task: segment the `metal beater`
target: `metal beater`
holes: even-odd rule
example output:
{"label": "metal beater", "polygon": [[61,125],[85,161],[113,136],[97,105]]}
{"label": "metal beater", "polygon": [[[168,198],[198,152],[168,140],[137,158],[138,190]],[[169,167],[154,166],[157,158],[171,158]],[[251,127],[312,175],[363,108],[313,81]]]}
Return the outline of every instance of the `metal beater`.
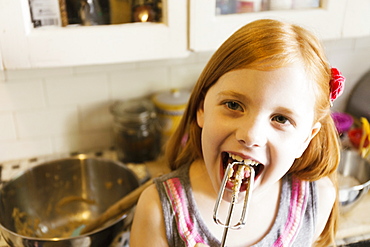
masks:
{"label": "metal beater", "polygon": [[[242,228],[246,223],[246,216],[249,204],[249,199],[251,198],[254,181],[255,173],[254,169],[250,165],[243,162],[234,162],[229,164],[228,164],[218,195],[214,209],[213,219],[217,224],[222,226],[225,228],[223,234],[221,243],[221,247],[225,246],[227,236],[229,228],[234,230]],[[222,223],[218,217],[218,212],[221,201],[223,197],[226,186],[227,181],[231,178],[234,172],[233,168],[236,164],[238,167],[237,171],[236,171],[231,201],[229,207],[228,214],[226,219],[226,223]],[[243,209],[239,221],[235,225],[231,225],[231,221],[233,213],[234,207],[238,200],[238,196],[241,184],[244,177],[244,172],[245,168],[249,170],[250,174],[248,181],[246,192],[244,200]]]}

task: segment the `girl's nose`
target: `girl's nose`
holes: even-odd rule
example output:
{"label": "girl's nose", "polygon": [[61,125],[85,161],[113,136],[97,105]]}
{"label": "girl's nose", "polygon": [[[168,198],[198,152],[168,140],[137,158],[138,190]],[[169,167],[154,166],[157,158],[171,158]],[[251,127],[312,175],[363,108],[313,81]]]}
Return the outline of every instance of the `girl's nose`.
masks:
{"label": "girl's nose", "polygon": [[236,137],[239,143],[240,143],[244,146],[249,147],[261,147],[265,145],[267,141],[267,130],[268,132],[267,126],[264,125],[260,120],[253,118],[248,118],[247,120],[241,121],[237,127],[236,132]]}

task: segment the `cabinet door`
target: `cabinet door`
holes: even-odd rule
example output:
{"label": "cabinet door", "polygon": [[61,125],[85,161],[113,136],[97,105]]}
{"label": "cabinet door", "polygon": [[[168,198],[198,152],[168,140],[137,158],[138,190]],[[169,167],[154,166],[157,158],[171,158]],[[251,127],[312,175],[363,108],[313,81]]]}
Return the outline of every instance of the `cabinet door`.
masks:
{"label": "cabinet door", "polygon": [[187,55],[187,0],[168,0],[163,3],[163,15],[164,23],[134,23],[114,25],[87,26],[50,27],[32,28],[28,0],[0,0],[0,53],[2,57],[2,63],[5,69],[35,68],[116,63],[179,57]]}
{"label": "cabinet door", "polygon": [[270,18],[282,20],[298,24],[316,33],[322,39],[333,39],[341,37],[344,17],[346,12],[346,6],[347,0],[322,0],[322,7],[309,9],[293,10],[268,11],[247,13],[223,15],[216,15],[216,0],[190,0],[190,49],[197,51],[215,50],[234,32],[242,26],[254,20],[265,18]]}
{"label": "cabinet door", "polygon": [[350,0],[347,5],[346,12],[343,29],[343,37],[349,37],[370,36],[370,0]]}

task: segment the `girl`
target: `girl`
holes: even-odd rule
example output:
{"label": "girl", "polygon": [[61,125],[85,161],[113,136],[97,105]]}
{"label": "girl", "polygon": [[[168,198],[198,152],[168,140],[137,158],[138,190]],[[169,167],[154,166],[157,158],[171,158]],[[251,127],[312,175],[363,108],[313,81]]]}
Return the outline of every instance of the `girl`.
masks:
{"label": "girl", "polygon": [[[169,141],[166,152],[172,172],[160,178],[140,196],[131,232],[131,246],[194,246],[198,243],[219,247],[224,228],[216,224],[213,219],[213,209],[227,164],[234,161],[242,161],[253,164],[255,175],[253,191],[249,206],[246,226],[239,230],[229,230],[226,246],[253,246],[257,247],[276,246],[326,246],[333,243],[337,219],[336,182],[335,178],[339,157],[339,145],[336,130],[330,115],[330,105],[340,92],[344,79],[337,70],[330,68],[318,40],[306,30],[300,27],[274,20],[258,20],[243,27],[232,35],[215,53],[203,71],[193,91],[186,111],[176,132]],[[218,213],[220,219],[226,219],[233,184],[229,182]],[[246,171],[239,194],[242,199],[249,175]],[[242,210],[242,202],[235,210],[235,216]]]}

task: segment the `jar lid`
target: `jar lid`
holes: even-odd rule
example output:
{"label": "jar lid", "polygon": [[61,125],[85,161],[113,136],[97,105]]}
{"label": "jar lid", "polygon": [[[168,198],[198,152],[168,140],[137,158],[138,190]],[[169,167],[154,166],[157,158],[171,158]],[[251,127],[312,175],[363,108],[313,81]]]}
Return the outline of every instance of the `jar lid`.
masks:
{"label": "jar lid", "polygon": [[153,104],[148,100],[146,99],[131,99],[133,100],[123,101],[117,100],[119,101],[114,102],[110,109],[115,118],[117,118],[121,120],[125,119],[130,120],[141,119],[143,120],[156,117],[156,115]]}
{"label": "jar lid", "polygon": [[153,99],[152,99],[155,105],[159,108],[167,110],[174,110],[182,108],[185,108],[190,96],[190,91],[186,90],[172,89],[172,90],[159,93],[154,95]]}

